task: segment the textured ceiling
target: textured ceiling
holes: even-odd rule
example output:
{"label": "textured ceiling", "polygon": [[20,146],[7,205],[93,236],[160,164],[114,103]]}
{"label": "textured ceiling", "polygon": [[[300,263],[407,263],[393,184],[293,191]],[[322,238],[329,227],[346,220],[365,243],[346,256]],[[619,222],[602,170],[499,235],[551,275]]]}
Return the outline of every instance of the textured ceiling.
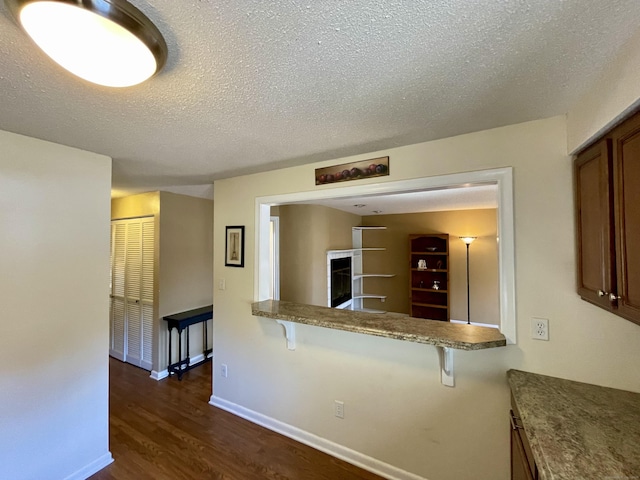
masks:
{"label": "textured ceiling", "polygon": [[497,208],[497,184],[486,185],[468,186],[453,188],[437,189],[403,193],[350,197],[335,198],[298,202],[296,203],[322,205],[361,216],[445,211],[460,210]]}
{"label": "textured ceiling", "polygon": [[0,129],[106,154],[114,159],[113,187],[123,189],[204,184],[228,176],[394,147],[565,113],[587,87],[595,82],[619,48],[640,26],[639,0],[441,0],[408,1],[332,0],[319,1],[177,0],[137,0],[132,2],[155,22],[169,44],[169,61],[164,71],[145,84],[125,89],[110,89],[86,83],[61,70],[36,49],[14,23],[2,2],[0,9]]}

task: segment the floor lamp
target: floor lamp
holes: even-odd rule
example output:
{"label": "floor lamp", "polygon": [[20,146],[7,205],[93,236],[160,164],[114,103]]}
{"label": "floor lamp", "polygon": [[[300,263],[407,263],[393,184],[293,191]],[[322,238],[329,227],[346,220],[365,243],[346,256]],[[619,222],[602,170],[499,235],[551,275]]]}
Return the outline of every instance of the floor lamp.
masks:
{"label": "floor lamp", "polygon": [[467,275],[467,319],[468,319],[467,323],[470,324],[470,293],[469,270],[469,245],[478,237],[472,237],[469,236],[465,237],[459,237],[466,245],[466,261],[467,261],[466,265]]}

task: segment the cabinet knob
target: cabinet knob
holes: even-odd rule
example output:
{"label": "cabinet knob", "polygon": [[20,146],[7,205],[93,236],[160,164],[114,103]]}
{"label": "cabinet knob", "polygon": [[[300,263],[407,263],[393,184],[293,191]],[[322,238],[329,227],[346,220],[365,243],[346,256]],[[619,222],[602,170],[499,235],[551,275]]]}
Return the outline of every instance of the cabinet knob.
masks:
{"label": "cabinet knob", "polygon": [[598,290],[597,292],[598,296],[602,297],[608,294],[607,293],[602,290]]}
{"label": "cabinet knob", "polygon": [[622,297],[613,293],[609,293],[609,300],[612,302],[616,301]]}
{"label": "cabinet knob", "polygon": [[510,419],[512,430],[516,430],[524,428],[522,426],[518,424],[519,417],[516,417],[512,409],[510,412]]}

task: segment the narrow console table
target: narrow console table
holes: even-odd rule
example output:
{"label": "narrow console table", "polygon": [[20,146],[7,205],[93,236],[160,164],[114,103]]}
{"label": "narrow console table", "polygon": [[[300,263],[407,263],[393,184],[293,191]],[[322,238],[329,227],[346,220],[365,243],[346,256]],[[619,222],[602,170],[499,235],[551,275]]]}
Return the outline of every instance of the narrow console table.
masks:
{"label": "narrow console table", "polygon": [[[163,317],[167,322],[169,334],[169,364],[167,368],[169,376],[176,373],[181,381],[183,373],[208,361],[212,349],[208,347],[208,338],[207,321],[213,318],[213,305],[207,306]],[[204,323],[203,330],[203,359],[196,363],[190,364],[189,349],[189,326],[199,323]],[[171,364],[172,354],[172,337],[171,333],[173,328],[177,329],[178,335],[178,361]],[[186,328],[186,356],[183,360],[182,347],[182,333]]]}

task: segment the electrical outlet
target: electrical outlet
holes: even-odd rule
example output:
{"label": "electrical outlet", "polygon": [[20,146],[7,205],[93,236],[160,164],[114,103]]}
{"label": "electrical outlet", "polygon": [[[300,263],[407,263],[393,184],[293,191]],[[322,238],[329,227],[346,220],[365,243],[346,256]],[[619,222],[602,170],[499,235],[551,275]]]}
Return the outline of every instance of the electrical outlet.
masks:
{"label": "electrical outlet", "polygon": [[227,378],[228,376],[228,368],[226,364],[222,364],[221,367],[221,374],[223,378]]}
{"label": "electrical outlet", "polygon": [[544,318],[539,318],[533,317],[531,325],[531,335],[533,339],[540,340],[549,341],[549,323],[548,319]]}
{"label": "electrical outlet", "polygon": [[336,400],[335,401],[334,405],[335,417],[343,419],[344,417],[344,402]]}

